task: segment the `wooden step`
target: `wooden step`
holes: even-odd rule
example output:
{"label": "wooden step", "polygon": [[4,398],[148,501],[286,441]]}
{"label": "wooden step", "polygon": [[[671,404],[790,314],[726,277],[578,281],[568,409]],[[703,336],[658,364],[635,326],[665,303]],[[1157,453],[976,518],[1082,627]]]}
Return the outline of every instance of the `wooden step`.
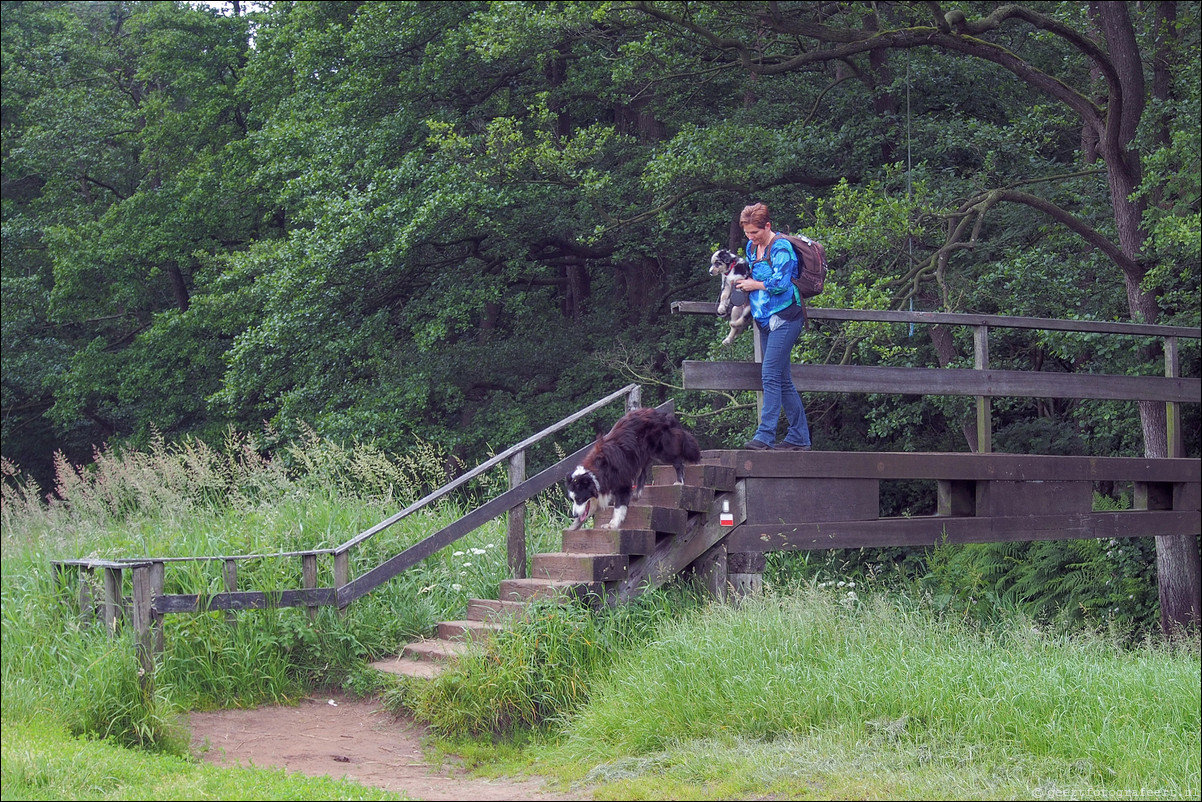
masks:
{"label": "wooden step", "polygon": [[465,641],[453,641],[435,638],[418,640],[408,644],[402,649],[401,657],[413,660],[419,660],[449,662],[457,659],[473,647]]}
{"label": "wooden step", "polygon": [[562,534],[563,551],[577,553],[641,555],[651,553],[657,541],[656,532],[650,529],[592,529],[566,530]]}
{"label": "wooden step", "polygon": [[385,658],[369,663],[370,667],[383,672],[403,676],[424,679],[432,679],[444,671],[448,663],[442,660],[418,659],[403,655]]}
{"label": "wooden step", "polygon": [[[621,525],[621,529],[649,529],[661,534],[683,534],[687,526],[688,512],[679,508],[660,506],[651,506],[641,503],[633,503],[628,507],[627,516]],[[594,523],[594,528],[600,528],[612,519],[612,508],[605,508],[597,514]]]}
{"label": "wooden step", "polygon": [[585,598],[591,600],[598,600],[606,598],[609,590],[603,582],[577,582],[530,578],[523,579],[507,579],[500,582],[499,595],[503,600],[518,601],[553,599]]}
{"label": "wooden step", "polygon": [[616,581],[625,578],[629,564],[629,557],[621,554],[600,554],[559,552],[537,554],[531,559],[531,578],[581,582],[595,582]]}
{"label": "wooden step", "polygon": [[516,601],[504,601],[492,599],[469,599],[465,617],[470,620],[497,622],[503,622],[524,614],[527,608],[526,602]]}
{"label": "wooden step", "polygon": [[652,506],[676,508],[694,512],[707,512],[715,494],[715,490],[706,487],[684,484],[686,485],[657,485],[645,487],[638,503]]}
{"label": "wooden step", "polygon": [[[735,468],[712,464],[700,463],[685,466],[685,477],[684,484],[709,487],[719,491],[730,491],[734,490],[736,479]],[[676,481],[675,467],[668,465],[655,465],[653,469],[653,485],[673,485]]]}
{"label": "wooden step", "polygon": [[502,623],[488,621],[465,619],[439,622],[437,629],[439,639],[451,641],[466,641],[479,643],[490,638],[504,627]]}

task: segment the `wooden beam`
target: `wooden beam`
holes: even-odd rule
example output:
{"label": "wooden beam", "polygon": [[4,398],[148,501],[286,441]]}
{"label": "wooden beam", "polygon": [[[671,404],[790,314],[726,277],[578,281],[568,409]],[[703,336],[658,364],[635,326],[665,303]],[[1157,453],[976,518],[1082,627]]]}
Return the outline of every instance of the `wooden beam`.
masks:
{"label": "wooden beam", "polygon": [[1123,511],[1115,512],[985,518],[950,518],[934,516],[820,523],[806,522],[768,524],[746,524],[736,527],[725,541],[728,552],[753,551],[814,550],[895,546],[918,547],[955,543],[971,543],[1176,535],[1198,534],[1199,518],[1197,512],[1158,511],[1154,512]]}
{"label": "wooden beam", "polygon": [[[918,312],[883,310],[834,309],[806,307],[806,315],[809,320],[876,322],[909,324],[982,326],[1090,333],[1102,333],[1135,336],[1175,336],[1198,339],[1202,337],[1202,327],[1185,327],[1100,321],[1055,319],[962,313]],[[716,315],[716,301],[672,301],[669,307],[673,313]]]}
{"label": "wooden beam", "polygon": [[738,479],[753,477],[796,477],[961,480],[1059,481],[1138,481],[1196,483],[1202,481],[1202,461],[1187,458],[1102,457],[920,452],[812,452],[717,450],[703,452],[703,461],[733,468]]}
{"label": "wooden beam", "polygon": [[[1197,379],[1160,377],[1018,371],[833,365],[792,365],[792,379],[801,392],[875,393],[909,395],[986,396],[1162,401],[1202,403],[1202,383]],[[685,390],[762,390],[761,367],[751,362],[714,362],[685,360],[683,364],[683,381]]]}

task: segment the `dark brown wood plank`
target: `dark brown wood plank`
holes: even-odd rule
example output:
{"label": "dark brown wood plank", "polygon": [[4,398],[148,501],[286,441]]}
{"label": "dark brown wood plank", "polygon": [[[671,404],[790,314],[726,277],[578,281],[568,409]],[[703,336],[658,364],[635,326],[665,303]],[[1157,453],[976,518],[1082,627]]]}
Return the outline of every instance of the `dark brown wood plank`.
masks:
{"label": "dark brown wood plank", "polygon": [[[909,395],[987,396],[1202,402],[1202,383],[1199,379],[1097,374],[1054,373],[1050,372],[834,365],[792,365],[792,379],[801,392],[877,393]],[[682,364],[685,390],[762,390],[760,366],[753,362],[708,362],[687,360]]]}
{"label": "dark brown wood plank", "polygon": [[155,612],[161,614],[202,612],[207,611],[265,609],[283,607],[333,605],[337,600],[337,594],[334,588],[316,588],[312,589],[273,591],[269,593],[257,591],[226,592],[207,596],[196,594],[167,594],[153,598],[152,607]]}
{"label": "dark brown wood plank", "polygon": [[614,554],[599,554],[565,553],[541,553],[533,556],[530,572],[531,578],[578,582],[598,582],[618,581],[626,576],[630,561],[626,555]]}
{"label": "dark brown wood plank", "polygon": [[895,479],[1074,481],[1142,481],[1199,483],[1202,479],[1202,461],[1188,458],[1100,457],[999,454],[915,452],[789,452],[731,450],[703,452],[703,458],[732,467],[740,479],[751,477],[833,477]]}
{"label": "dark brown wood plank", "polygon": [[814,523],[746,524],[736,527],[725,541],[729,551],[815,550],[891,546],[932,546],[947,543],[995,542],[1199,534],[1200,523],[1197,512],[1157,511],[1123,511],[1115,512],[985,518],[953,518],[932,516],[845,522]]}
{"label": "dark brown wood plank", "polygon": [[750,478],[746,481],[747,519],[749,523],[769,523],[784,520],[827,521],[861,520],[876,518],[879,514],[879,479],[769,477]]}
{"label": "dark brown wood plank", "polygon": [[624,528],[616,530],[588,528],[590,529],[564,530],[561,538],[564,552],[610,554],[634,554],[639,555],[651,553],[654,549],[657,541],[656,531],[648,529],[632,529]]}

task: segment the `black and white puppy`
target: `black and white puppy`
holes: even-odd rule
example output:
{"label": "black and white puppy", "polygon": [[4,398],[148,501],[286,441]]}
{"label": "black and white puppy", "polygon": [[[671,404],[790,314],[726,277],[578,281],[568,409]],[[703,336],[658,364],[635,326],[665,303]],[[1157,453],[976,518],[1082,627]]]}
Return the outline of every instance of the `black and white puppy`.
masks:
{"label": "black and white puppy", "polygon": [[751,320],[751,307],[746,292],[738,290],[734,285],[741,280],[751,277],[749,265],[745,260],[728,250],[721,249],[712,254],[709,274],[722,277],[722,284],[717,309],[718,317],[729,317],[730,331],[721,344],[728,347],[740,333],[746,329]]}
{"label": "black and white puppy", "polygon": [[597,440],[566,482],[567,494],[572,504],[573,521],[569,530],[581,529],[585,521],[607,506],[613,506],[614,510],[610,522],[603,528],[618,529],[625,519],[630,501],[638,498],[647,482],[653,464],[671,464],[675,467],[677,484],[684,482],[684,464],[701,462],[700,448],[695,438],[672,413],[648,408],[639,408],[625,414],[607,434],[598,434]]}

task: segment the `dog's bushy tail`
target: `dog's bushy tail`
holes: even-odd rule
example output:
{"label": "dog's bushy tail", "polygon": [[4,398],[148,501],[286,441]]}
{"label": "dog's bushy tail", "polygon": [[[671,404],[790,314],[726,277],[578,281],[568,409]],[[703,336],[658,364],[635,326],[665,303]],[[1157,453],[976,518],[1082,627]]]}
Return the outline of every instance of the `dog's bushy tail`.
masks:
{"label": "dog's bushy tail", "polygon": [[699,445],[694,435],[686,429],[673,413],[663,413],[661,424],[656,433],[655,446],[658,458],[671,462],[681,461],[687,463],[696,463],[701,461],[701,454]]}

